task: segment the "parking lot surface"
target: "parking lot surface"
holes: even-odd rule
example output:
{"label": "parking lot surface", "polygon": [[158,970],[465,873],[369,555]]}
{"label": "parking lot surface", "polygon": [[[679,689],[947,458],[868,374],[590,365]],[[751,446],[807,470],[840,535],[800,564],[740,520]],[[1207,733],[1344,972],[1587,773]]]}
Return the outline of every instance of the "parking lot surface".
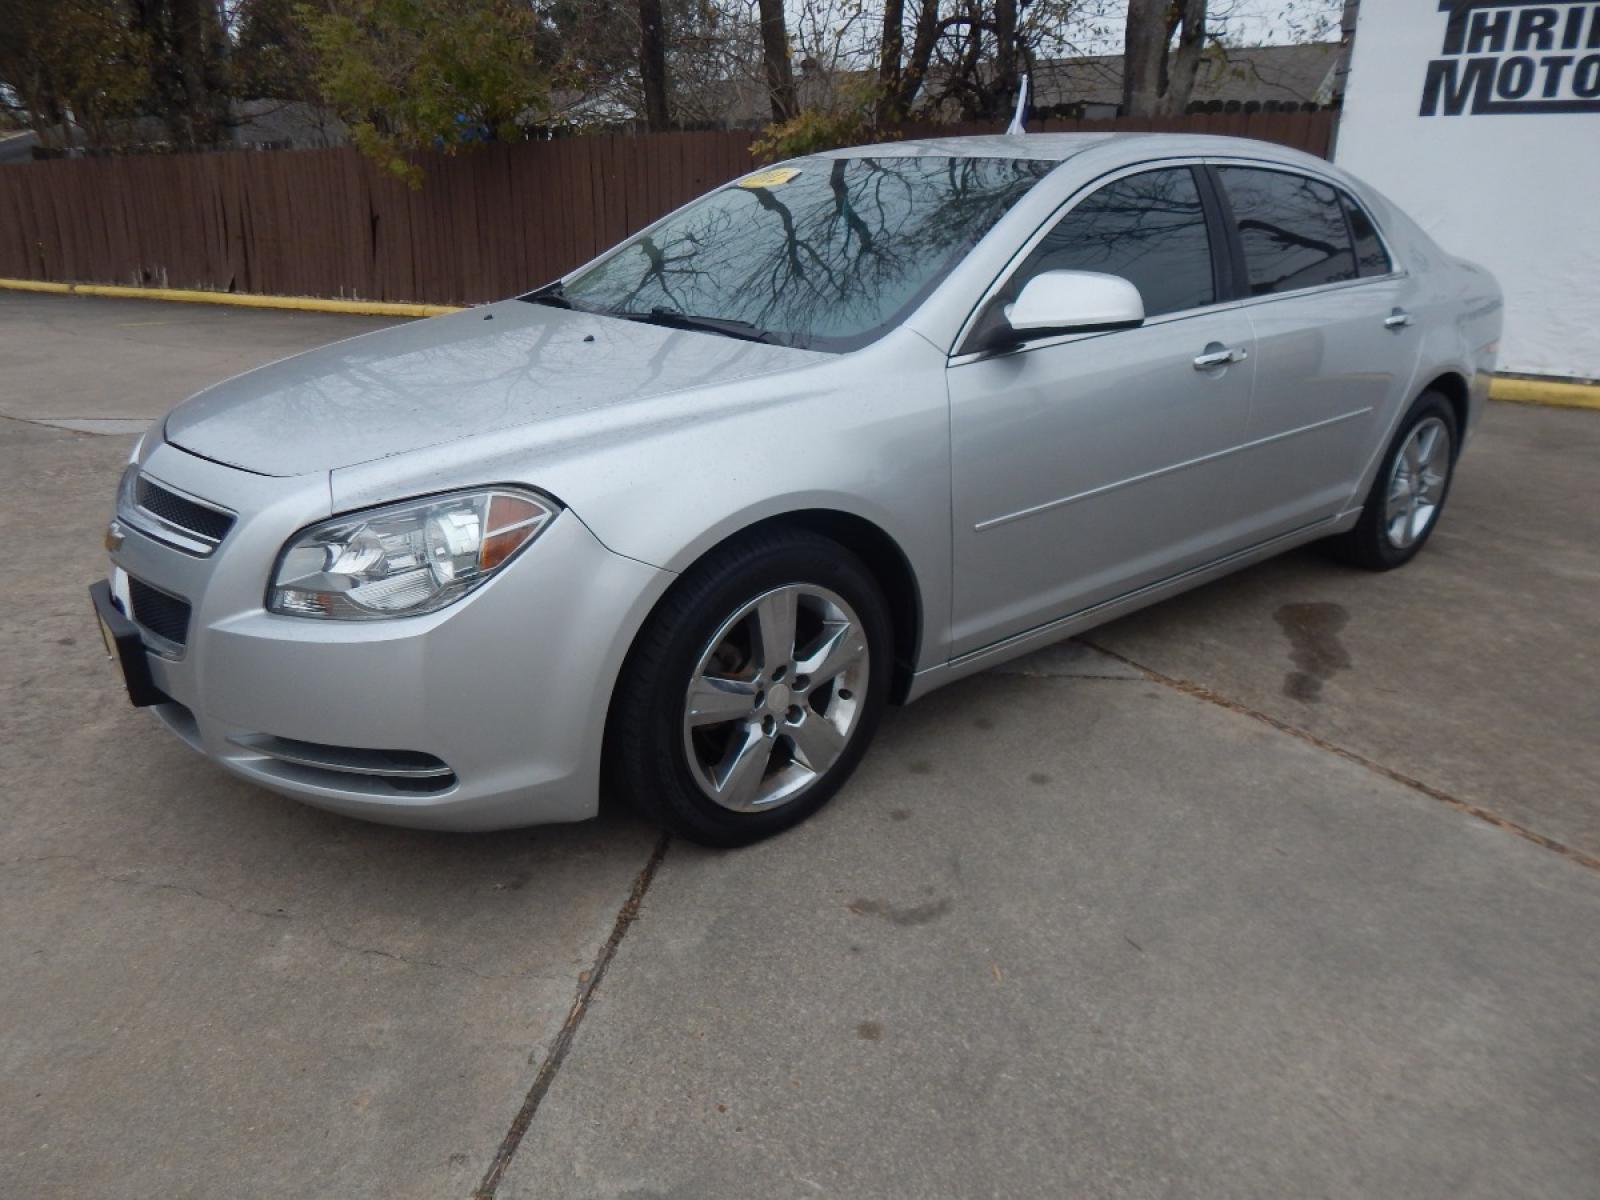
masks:
{"label": "parking lot surface", "polygon": [[728,854],[668,842],[624,813],[584,825],[479,836],[430,835],[364,825],[307,809],[224,776],[128,707],[100,649],[84,588],[103,573],[100,537],[133,429],[216,377],[385,321],[0,292],[0,773],[0,1196],[679,1197],[1164,1196],[1593,1197],[1600,1174],[1600,616],[1600,414],[1492,405],[1431,546],[1406,570],[1373,577],[1297,552],[890,713],[859,775],[819,817],[774,842]]}

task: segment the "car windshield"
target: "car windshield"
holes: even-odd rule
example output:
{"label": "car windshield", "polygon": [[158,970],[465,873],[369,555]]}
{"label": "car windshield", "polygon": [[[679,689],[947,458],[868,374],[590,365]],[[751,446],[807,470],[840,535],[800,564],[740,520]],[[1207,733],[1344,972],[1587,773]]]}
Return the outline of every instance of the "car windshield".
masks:
{"label": "car windshield", "polygon": [[1048,161],[941,156],[804,158],[757,172],[698,200],[545,296],[578,308],[814,349],[836,351],[855,349],[879,337],[905,316],[1024,193],[1056,164]]}

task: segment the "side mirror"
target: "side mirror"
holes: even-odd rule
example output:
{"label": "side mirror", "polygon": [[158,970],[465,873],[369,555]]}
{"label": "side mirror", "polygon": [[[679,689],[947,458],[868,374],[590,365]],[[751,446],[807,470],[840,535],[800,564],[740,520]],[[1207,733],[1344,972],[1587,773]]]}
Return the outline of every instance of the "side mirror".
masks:
{"label": "side mirror", "polygon": [[1100,332],[1140,326],[1145,318],[1142,298],[1137,288],[1125,278],[1096,272],[1059,270],[1042,272],[1028,281],[1015,301],[1006,308],[1005,323],[998,326],[987,340],[990,348],[1019,344],[1034,338],[1075,333]]}

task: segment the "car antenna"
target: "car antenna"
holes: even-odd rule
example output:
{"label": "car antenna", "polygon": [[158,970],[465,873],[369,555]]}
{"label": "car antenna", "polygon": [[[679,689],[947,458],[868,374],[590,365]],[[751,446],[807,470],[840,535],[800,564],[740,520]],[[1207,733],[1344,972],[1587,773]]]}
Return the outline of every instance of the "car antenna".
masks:
{"label": "car antenna", "polygon": [[1025,134],[1026,130],[1024,124],[1029,97],[1029,75],[1024,73],[1020,77],[1016,108],[1012,119],[1006,131],[1007,136],[1016,136]]}

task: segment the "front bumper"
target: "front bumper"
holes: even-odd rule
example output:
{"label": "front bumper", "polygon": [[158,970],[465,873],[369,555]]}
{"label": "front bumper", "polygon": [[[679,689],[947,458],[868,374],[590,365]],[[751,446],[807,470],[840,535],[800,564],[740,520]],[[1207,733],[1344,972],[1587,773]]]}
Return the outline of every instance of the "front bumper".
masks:
{"label": "front bumper", "polygon": [[633,634],[672,576],[606,550],[571,512],[563,512],[526,551],[477,591],[435,614],[369,622],[320,621],[267,613],[262,604],[277,549],[299,528],[329,515],[327,476],[275,480],[227,468],[162,444],[149,453],[142,467],[152,478],[236,509],[239,521],[213,555],[199,559],[131,527],[113,552],[112,592],[125,596],[128,576],[188,601],[192,614],[183,646],[147,636],[145,654],[151,684],[172,701],[150,710],[187,744],[249,781],[323,808],[371,820],[428,828],[474,830],[585,819],[597,810],[601,743],[611,689]]}

